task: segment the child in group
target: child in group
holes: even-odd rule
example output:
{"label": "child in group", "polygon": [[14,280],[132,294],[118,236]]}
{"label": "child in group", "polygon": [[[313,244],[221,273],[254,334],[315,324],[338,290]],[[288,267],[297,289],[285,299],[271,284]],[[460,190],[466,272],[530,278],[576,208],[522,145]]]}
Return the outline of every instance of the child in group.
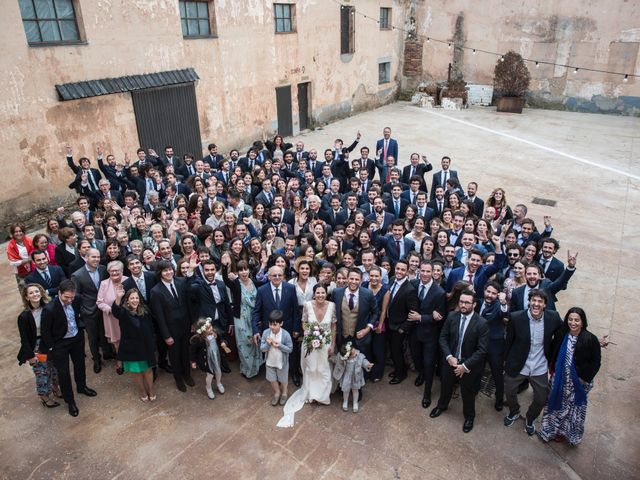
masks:
{"label": "child in group", "polygon": [[359,391],[365,384],[363,369],[369,372],[374,364],[368,361],[365,356],[351,342],[347,342],[341,349],[340,355],[336,357],[336,362],[333,373],[333,377],[338,380],[343,394],[343,403],[342,408],[346,413],[348,409],[349,394],[352,393],[353,397],[353,412],[356,413],[359,411],[358,401]]}
{"label": "child in group", "polygon": [[[218,393],[224,394],[225,390],[221,380],[222,373],[221,368],[220,352],[217,343],[217,339],[219,335],[213,327],[211,318],[200,318],[196,324],[196,334],[191,337],[190,342],[190,355],[192,362],[192,368],[198,368],[206,373],[206,391],[209,398],[213,400],[215,396],[212,386],[212,382],[215,375]],[[227,352],[228,348],[224,338],[220,335],[221,344],[221,348]]]}
{"label": "child in group", "polygon": [[269,316],[269,328],[265,329],[262,335],[260,348],[262,352],[266,352],[266,379],[271,383],[274,393],[271,403],[272,406],[285,405],[288,394],[288,372],[289,368],[288,355],[293,349],[293,343],[290,335],[286,330],[282,328],[283,318],[283,312],[280,310],[273,310]]}

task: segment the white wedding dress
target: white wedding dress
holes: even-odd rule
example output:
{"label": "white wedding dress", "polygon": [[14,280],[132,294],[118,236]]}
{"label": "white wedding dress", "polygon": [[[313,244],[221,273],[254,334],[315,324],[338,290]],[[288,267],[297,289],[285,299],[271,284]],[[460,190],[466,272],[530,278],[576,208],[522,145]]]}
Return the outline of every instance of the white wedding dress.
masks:
{"label": "white wedding dress", "polygon": [[[303,385],[287,401],[284,407],[284,415],[277,424],[278,427],[293,427],[295,412],[299,411],[306,402],[315,401],[329,406],[332,387],[332,371],[328,353],[329,345],[325,345],[320,349],[314,349],[307,356],[307,351],[303,343],[301,354],[301,366],[303,374]],[[311,302],[306,302],[303,312],[303,323],[318,324],[324,329],[330,331],[332,324],[336,322],[335,311],[335,304],[328,302],[326,313],[321,321],[317,319]]]}

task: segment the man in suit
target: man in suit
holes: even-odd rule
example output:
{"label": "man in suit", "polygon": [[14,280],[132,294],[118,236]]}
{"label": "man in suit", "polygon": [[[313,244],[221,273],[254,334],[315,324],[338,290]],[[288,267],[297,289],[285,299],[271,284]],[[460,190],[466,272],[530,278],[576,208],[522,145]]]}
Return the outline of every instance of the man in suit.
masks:
{"label": "man in suit", "polygon": [[407,182],[405,182],[409,184],[409,189],[402,191],[401,197],[405,199],[411,204],[417,204],[417,196],[421,191],[421,183],[419,177],[414,176],[407,180]]}
{"label": "man in suit", "polygon": [[520,407],[517,396],[517,390],[523,380],[528,380],[533,389],[533,400],[527,411],[525,421],[525,432],[531,437],[535,432],[535,421],[546,404],[549,392],[548,371],[552,353],[552,345],[557,336],[562,334],[563,323],[559,315],[556,311],[545,309],[547,301],[547,295],[542,289],[532,289],[528,295],[528,308],[511,314],[510,320],[507,325],[507,331],[505,349],[504,379],[506,400],[509,407],[509,413],[504,419],[504,425],[508,427],[513,425],[520,415]]}
{"label": "man in suit", "polygon": [[34,250],[31,254],[31,258],[36,267],[26,278],[26,284],[34,283],[42,286],[46,291],[48,296],[52,298],[57,295],[60,283],[67,278],[61,267],[49,265],[49,260],[47,254],[44,250]]}
{"label": "man in suit", "polygon": [[295,150],[293,153],[295,162],[298,163],[302,160],[307,160],[309,156],[308,152],[304,150],[304,143],[301,141],[297,141],[295,145]]}
{"label": "man in suit", "polygon": [[403,183],[399,181],[401,173],[398,168],[395,167],[387,171],[389,180],[384,184],[383,188],[383,192],[388,195],[391,195],[393,187],[397,185],[401,186],[401,190],[405,190],[409,188],[409,185]]}
{"label": "man in suit", "polygon": [[483,256],[487,253],[487,249],[481,244],[476,242],[476,235],[472,232],[463,232],[461,235],[460,248],[456,251],[455,255],[455,259],[459,261],[465,266],[468,262],[468,257],[471,250],[474,249],[480,251]]}
{"label": "man in suit", "polygon": [[410,202],[401,196],[402,192],[402,187],[398,184],[394,184],[391,189],[391,196],[385,203],[386,209],[400,219],[404,218],[406,210],[410,203]]}
{"label": "man in suit", "polygon": [[473,204],[473,212],[477,217],[481,218],[483,214],[484,210],[484,201],[477,196],[477,192],[478,184],[475,182],[470,182],[467,187],[467,194],[464,200],[470,200]]}
{"label": "man in suit", "polygon": [[246,156],[239,158],[238,163],[243,173],[252,172],[256,165],[258,165],[257,159],[258,151],[254,148],[249,148]]}
{"label": "man in suit", "polygon": [[378,140],[376,143],[376,148],[377,156],[385,160],[391,155],[394,159],[394,165],[398,164],[397,163],[398,155],[398,143],[395,139],[391,138],[391,131],[390,127],[385,127],[383,130],[383,138]]}
{"label": "man in suit", "polygon": [[409,312],[408,320],[415,323],[415,327],[411,333],[409,343],[414,364],[419,373],[415,381],[416,387],[425,384],[422,402],[422,408],[428,408],[431,403],[431,392],[439,348],[439,336],[441,327],[446,314],[446,292],[432,280],[433,267],[431,262],[423,261],[420,266],[419,278],[412,282],[414,287],[418,293],[419,309]]}
{"label": "man in suit", "polygon": [[69,264],[68,268],[68,272],[69,276],[85,266],[88,253],[91,248],[91,244],[89,240],[83,239],[78,241],[77,248],[77,255],[73,261]]}
{"label": "man in suit", "polygon": [[98,395],[95,391],[86,385],[83,321],[81,312],[80,299],[75,297],[76,287],[72,281],[65,279],[60,283],[58,296],[53,298],[43,309],[41,317],[41,333],[45,344],[49,347],[48,358],[56,368],[63,397],[68,406],[69,414],[74,417],[78,416],[79,410],[75,402],[70,374],[69,357],[72,361],[77,392],[90,397]]}
{"label": "man in suit", "polygon": [[324,221],[334,229],[338,225],[344,225],[344,219],[345,217],[344,212],[341,206],[340,199],[339,195],[333,195],[330,202],[330,208],[327,210],[321,210],[320,214],[320,218]]}
{"label": "man in suit", "polygon": [[362,273],[358,268],[350,268],[347,278],[348,286],[334,289],[332,296],[336,307],[336,351],[340,352],[341,346],[351,341],[367,358],[371,358],[371,343],[373,326],[379,320],[380,312],[371,290],[361,287]]}
{"label": "man in suit", "polygon": [[395,215],[386,211],[384,202],[382,197],[379,196],[374,199],[373,203],[373,207],[374,211],[366,217],[366,220],[370,222],[378,222],[378,230],[381,235],[385,235],[388,229],[391,225],[396,219]]}
{"label": "man in suit", "polygon": [[112,190],[109,180],[105,179],[101,179],[99,182],[99,191],[94,193],[94,197],[97,203],[101,200],[110,199],[116,203],[120,206],[124,206],[124,201],[121,193],[117,190]]}
{"label": "man in suit", "polygon": [[432,208],[428,207],[427,197],[426,193],[421,191],[417,194],[416,199],[417,215],[426,219],[427,225],[436,215],[435,211]]}
{"label": "man in suit", "polygon": [[410,159],[410,164],[404,167],[401,178],[402,183],[409,184],[411,179],[417,176],[419,179],[421,189],[427,192],[427,186],[424,177],[425,174],[433,169],[433,167],[427,159],[427,157],[423,154],[421,158],[423,163],[420,163],[420,155],[417,153],[412,153]]}
{"label": "man in suit", "polygon": [[189,300],[187,280],[183,278],[174,277],[175,270],[171,263],[161,259],[156,266],[157,283],[151,290],[150,298],[152,314],[158,325],[161,336],[168,347],[168,353],[177,389],[182,392],[187,392],[185,384],[194,387],[195,383],[192,378],[190,372],[189,344],[191,325],[192,325],[191,304]]}
{"label": "man in suit", "polygon": [[298,339],[302,333],[301,320],[301,311],[294,286],[284,281],[284,273],[281,267],[273,266],[269,270],[269,282],[258,289],[252,320],[252,324],[254,343],[259,345],[261,332],[268,324],[269,314],[274,310],[282,310],[284,319],[283,328],[292,335],[294,346],[293,350],[289,355],[290,369],[295,386],[300,386],[300,343]]}
{"label": "man in suit", "polygon": [[176,175],[180,175],[184,181],[185,181],[196,173],[195,168],[194,160],[194,156],[189,153],[185,153],[183,156],[182,164],[174,171]]}
{"label": "man in suit", "polygon": [[210,143],[207,148],[209,154],[203,157],[202,161],[209,164],[211,168],[215,170],[219,168],[218,166],[220,161],[224,158],[222,155],[217,152],[217,145],[213,143]]}
{"label": "man in suit", "polygon": [[361,171],[364,170],[368,173],[368,177],[367,177],[369,181],[373,180],[376,170],[376,166],[375,159],[369,158],[369,154],[370,152],[369,147],[363,146],[360,150],[361,155],[360,162],[361,167]]}
{"label": "man in suit", "polygon": [[554,256],[557,252],[559,248],[559,244],[557,240],[553,238],[544,238],[539,242],[541,254],[539,260],[541,266],[545,277],[546,278],[553,282],[561,276],[565,269],[564,263]]}
{"label": "man in suit", "polygon": [[568,254],[568,266],[560,276],[554,281],[542,277],[542,269],[539,264],[533,263],[526,266],[525,273],[526,284],[516,288],[512,292],[510,304],[510,310],[513,312],[528,309],[528,304],[527,300],[531,290],[536,289],[540,289],[544,291],[547,297],[546,300],[545,308],[551,310],[556,310],[555,303],[555,295],[561,290],[566,289],[568,282],[575,272],[575,268],[577,259],[577,251],[575,255]]}
{"label": "man in suit", "polygon": [[74,189],[80,195],[90,195],[97,192],[99,188],[98,183],[102,177],[98,169],[92,168],[90,166],[90,160],[85,157],[81,157],[79,161],[79,165],[76,165],[73,160],[72,147],[68,145],[66,147],[67,152],[66,157],[67,164],[75,175],[74,181],[69,186],[70,189]]}
{"label": "man in suit", "polygon": [[406,260],[398,260],[395,266],[395,278],[393,283],[390,287],[390,300],[388,306],[386,318],[389,326],[388,333],[391,357],[393,362],[394,370],[391,375],[391,379],[389,383],[393,385],[401,383],[407,376],[407,368],[404,361],[403,348],[404,341],[412,326],[412,323],[408,321],[409,312],[418,310],[418,298],[416,290],[407,277],[409,264]]}
{"label": "man in suit", "polygon": [[159,168],[164,175],[167,171],[167,166],[172,166],[174,174],[181,166],[181,161],[179,156],[175,155],[173,147],[171,145],[167,145],[164,149],[164,155],[159,158]]}
{"label": "man in suit", "polygon": [[[340,192],[346,192],[348,185],[348,181],[350,174],[350,170],[348,162],[341,156],[337,156],[334,150],[330,149],[326,149],[324,153],[325,159],[324,167],[329,166],[330,168],[331,175],[340,181]],[[325,175],[324,170],[323,171],[323,175]]]}
{"label": "man in suit", "polygon": [[379,248],[384,248],[386,256],[388,256],[392,264],[395,265],[399,260],[403,260],[409,252],[415,250],[415,244],[413,240],[404,237],[405,233],[405,228],[404,221],[400,219],[397,219],[393,221],[391,229],[391,234],[385,236],[379,235],[379,230],[374,231],[374,236],[373,241],[377,244]]}
{"label": "man in suit", "polygon": [[464,230],[465,216],[461,211],[457,211],[453,213],[452,222],[452,228],[448,230],[449,236],[449,243],[457,247],[461,247],[462,234]]}
{"label": "man in suit", "polygon": [[88,241],[91,248],[95,248],[100,252],[101,256],[104,255],[105,249],[105,244],[104,240],[98,239],[97,240],[96,235],[95,226],[91,224],[85,224],[82,228],[82,233],[83,239]]}
{"label": "man in suit", "polygon": [[75,290],[81,301],[80,305],[82,320],[86,329],[89,343],[89,347],[93,361],[93,369],[95,373],[100,373],[102,366],[100,350],[102,348],[102,355],[106,358],[113,358],[112,350],[105,337],[102,311],[97,308],[96,303],[100,283],[108,277],[106,267],[100,264],[100,252],[96,249],[88,249],[85,266],[72,273],[71,278],[76,286]]}
{"label": "man in suit", "polygon": [[433,188],[431,192],[432,199],[427,203],[428,207],[434,210],[436,217],[441,218],[445,207],[445,202],[444,193],[445,191],[443,186],[437,186],[435,189],[435,194]]}
{"label": "man in suit", "polygon": [[463,280],[471,283],[479,299],[482,299],[485,285],[488,279],[500,270],[506,261],[506,257],[502,252],[500,241],[496,236],[494,242],[496,256],[493,264],[488,265],[482,263],[483,255],[479,250],[475,249],[470,250],[467,257],[467,265],[452,270],[447,279],[446,288],[447,292],[451,292],[456,282]]}
{"label": "man in suit", "polygon": [[441,415],[448,407],[457,377],[460,383],[460,389],[463,405],[463,413],[464,417],[463,432],[468,434],[473,428],[475,413],[475,399],[478,390],[477,385],[482,374],[489,336],[489,329],[484,319],[474,312],[476,302],[474,292],[469,290],[461,293],[458,304],[459,311],[450,313],[447,317],[439,338],[441,350],[444,358],[441,375],[441,393],[437,405],[430,413],[430,418],[435,418]]}
{"label": "man in suit", "polygon": [[272,187],[271,178],[265,178],[262,182],[262,190],[256,195],[255,199],[255,203],[262,203],[265,207],[269,207],[272,205],[274,194]]}
{"label": "man in suit", "polygon": [[322,160],[318,160],[317,155],[317,150],[313,148],[309,150],[307,164],[307,170],[312,171],[314,180],[322,175],[322,167],[324,163]]}
{"label": "man in suit", "polygon": [[460,261],[455,258],[456,251],[454,245],[448,244],[444,247],[443,258],[443,263],[442,263],[444,279],[445,281],[444,285],[446,286],[446,281],[449,277],[452,271],[459,268],[464,268],[464,265]]}
{"label": "man in suit", "polygon": [[457,171],[450,169],[451,161],[450,157],[444,156],[441,161],[442,170],[437,172],[433,174],[431,189],[431,200],[435,199],[435,193],[436,187],[441,186],[444,188],[443,193],[446,189],[447,181],[450,178],[455,178],[459,181]]}

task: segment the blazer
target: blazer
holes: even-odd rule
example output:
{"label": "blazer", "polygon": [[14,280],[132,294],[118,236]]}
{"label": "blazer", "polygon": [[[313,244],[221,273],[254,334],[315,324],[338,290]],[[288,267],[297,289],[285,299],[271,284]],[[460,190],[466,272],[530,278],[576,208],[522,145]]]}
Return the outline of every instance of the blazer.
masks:
{"label": "blazer", "polygon": [[[555,303],[556,299],[555,295],[561,290],[565,289],[569,280],[575,272],[575,269],[565,269],[561,276],[553,282],[548,279],[542,279],[537,288],[544,290],[547,294],[548,299],[547,300],[546,309],[552,310],[556,310]],[[516,288],[512,292],[510,303],[510,307],[511,311],[524,310],[524,299],[526,286],[526,284]]]}
{"label": "blazer", "polygon": [[62,268],[57,266],[49,265],[48,268],[48,272],[50,277],[50,281],[48,284],[37,269],[31,272],[26,278],[26,284],[34,283],[42,286],[51,298],[58,294],[58,287],[62,280],[67,278]]}
{"label": "blazer", "polygon": [[[486,320],[489,328],[489,340],[504,340],[505,336],[505,323],[503,319],[508,316],[508,312],[502,313],[500,301],[496,300],[491,304],[486,306],[481,316]],[[484,302],[477,302],[476,311],[479,313]]]}
{"label": "blazer", "polygon": [[[389,183],[385,183],[382,188],[383,192],[391,196],[391,192],[392,188],[395,184]],[[403,191],[409,189],[409,185],[399,181],[397,184],[400,185]],[[386,172],[385,175],[386,177]]]}
{"label": "blazer", "polygon": [[[390,301],[388,305],[387,316],[386,316],[390,330],[408,332],[411,328],[413,322],[407,320],[409,312],[412,310],[417,311],[419,307],[418,304],[418,295],[416,290],[409,280],[405,280],[402,285]],[[392,289],[395,281],[389,285],[389,293]]]}
{"label": "blazer", "polygon": [[[601,347],[598,338],[593,334],[583,328],[578,337],[573,356],[573,362],[579,378],[586,382],[591,382],[600,369],[601,363]],[[568,333],[563,325],[562,334],[556,335],[557,340],[554,342],[551,360],[550,369],[554,371],[562,342]]]}
{"label": "blazer", "polygon": [[395,215],[399,218],[404,218],[405,216],[406,210],[410,203],[409,201],[401,196],[399,199],[400,204],[399,207],[399,215],[400,216],[396,215],[395,206],[395,199],[390,198],[385,201],[385,204],[387,211]]}
{"label": "blazer", "polygon": [[187,280],[179,277],[174,277],[173,282],[178,298],[174,298],[172,294],[161,280],[152,288],[150,297],[151,301],[151,309],[163,339],[174,338],[172,339],[177,340],[189,335],[191,326],[191,304],[189,300]]}
{"label": "blazer", "polygon": [[[523,368],[529,355],[531,340],[531,335],[529,321],[528,310],[521,310],[511,314],[507,327],[505,351],[505,373],[512,377],[518,376]],[[562,335],[563,323],[558,313],[553,310],[546,309],[544,312],[544,354],[550,367],[552,358],[552,346],[555,339],[556,335]]]}
{"label": "blazer", "polygon": [[[446,192],[446,186],[441,184],[442,174],[442,170],[439,171],[434,173],[432,179],[430,198],[431,200],[435,199],[435,191],[438,186],[444,186]],[[459,180],[458,175],[456,170],[448,169],[449,174],[448,178],[455,178]]]}
{"label": "blazer", "polygon": [[[442,209],[438,208],[438,203],[434,195],[434,198],[433,198],[427,202],[427,206],[432,209],[437,217],[440,218],[443,212],[444,208],[446,208],[446,203],[443,197],[442,203]],[[432,192],[433,194],[433,189]]]}
{"label": "blazer", "polygon": [[368,179],[369,185],[370,187],[370,183],[374,178],[375,173],[376,169],[376,164],[374,159],[370,158],[365,159],[361,158],[359,160],[361,164],[361,168],[367,170],[368,174]]}
{"label": "blazer", "polygon": [[[356,332],[365,328],[370,324],[373,325],[377,323],[380,317],[380,311],[373,294],[369,289],[359,287],[358,292],[358,303],[357,307],[358,311],[355,330]],[[343,339],[342,334],[342,304],[347,289],[343,287],[334,289],[332,296],[335,304],[336,320],[336,351],[340,351]],[[357,340],[362,345],[370,344],[372,336],[370,331],[364,338]]]}
{"label": "blazer", "polygon": [[283,328],[291,333],[302,332],[301,323],[302,312],[299,305],[295,286],[291,284],[284,282],[280,285],[281,291],[279,309],[276,304],[270,281],[264,285],[258,288],[255,305],[252,318],[252,327],[254,335],[261,332],[261,328],[268,327],[269,321],[268,322],[270,312],[277,309],[282,310],[284,317]]}
{"label": "blazer", "polygon": [[[58,342],[62,341],[67,332],[68,328],[68,324],[65,312],[61,302],[57,295],[43,309],[41,319],[41,333],[42,339],[47,347],[49,352],[53,350]],[[81,311],[81,302],[79,298],[75,297],[71,304],[75,314],[75,318],[78,329],[79,335],[83,335],[81,330],[85,327]]]}
{"label": "blazer", "polygon": [[412,240],[404,237],[399,241],[404,242],[404,256],[400,257],[398,253],[396,243],[392,235],[390,234],[386,236],[377,236],[377,230],[374,234],[374,241],[379,247],[385,249],[385,255],[388,256],[394,266],[400,258],[405,258],[407,254],[415,249],[415,242]]}
{"label": "blazer", "polygon": [[[142,272],[145,284],[146,297],[141,295],[143,302],[148,306],[150,302],[150,295],[153,288],[157,283],[157,279],[154,273],[148,272]],[[138,288],[134,278],[130,275],[123,283],[123,288],[127,291],[132,288],[138,290]]]}
{"label": "blazer", "polygon": [[[492,276],[502,269],[507,260],[505,254],[501,253],[496,255],[494,263],[490,265],[481,265],[476,272],[473,278],[474,291],[476,292],[476,298],[482,299],[484,294],[484,286],[490,277]],[[464,279],[464,274],[466,267],[462,266],[463,267],[454,268],[450,273],[447,279],[446,288],[447,292],[451,292],[456,282]]]}
{"label": "blazer", "polygon": [[[71,278],[76,286],[76,297],[79,297],[81,302],[81,313],[83,318],[96,317],[102,318],[102,313],[97,307],[96,303],[99,286],[96,287],[86,268],[81,268],[74,273]],[[97,269],[99,276],[100,282],[109,277],[105,266],[99,265]]]}
{"label": "blazer", "polygon": [[[416,331],[415,329],[416,338],[420,341],[425,341],[430,337],[439,334],[443,321],[435,321],[433,318],[433,312],[436,311],[445,319],[447,313],[446,302],[446,293],[434,280],[426,295],[421,302],[418,295],[419,307],[418,311],[421,315],[420,321],[411,323],[416,323]],[[417,293],[419,294],[420,281],[416,278],[412,283]]]}
{"label": "blazer", "polygon": [[[390,138],[388,142],[387,153],[387,157],[392,156],[396,159],[396,165],[399,159],[398,156],[398,143],[394,138]],[[378,151],[384,149],[384,138],[377,140],[376,145],[376,156]],[[385,155],[382,151],[381,156]],[[387,159],[383,159],[383,161]]]}
{"label": "blazer", "polygon": [[[489,337],[489,329],[485,320],[474,312],[471,316],[466,327],[462,341],[461,354],[457,361],[464,364],[473,376],[482,374]],[[451,355],[456,356],[457,349],[460,341],[459,336],[461,312],[451,312],[446,319],[439,337],[440,347],[445,358]]]}
{"label": "blazer", "polygon": [[[216,302],[211,288],[206,280],[195,276],[193,281],[189,282],[189,293],[192,306],[193,322],[202,317],[210,317],[214,325],[219,327],[225,332],[229,326],[233,324],[231,305],[224,282],[219,280],[214,280],[220,295],[220,301]],[[213,322],[217,310],[218,316],[218,320]]]}
{"label": "blazer", "polygon": [[544,273],[545,278],[549,279],[552,282],[556,280],[562,275],[565,270],[565,266],[564,263],[555,257],[553,257],[549,265]]}
{"label": "blazer", "polygon": [[77,271],[82,268],[86,265],[85,259],[78,255],[68,266],[69,276],[71,276]]}
{"label": "blazer", "polygon": [[[224,264],[222,267],[222,273],[225,285],[231,293],[232,303],[232,314],[234,318],[240,318],[241,310],[241,301],[242,289],[241,284],[239,278],[234,279],[236,280],[231,281],[228,276],[228,269]],[[259,285],[256,282],[252,277],[250,277],[253,283],[255,288],[257,289]]]}
{"label": "blazer", "polygon": [[150,367],[157,365],[156,354],[156,344],[153,320],[149,314],[145,314],[141,316],[133,313],[114,302],[111,307],[111,311],[114,317],[118,319],[121,333],[121,337],[117,354],[117,359],[121,361],[147,361]]}
{"label": "blazer", "polygon": [[209,164],[213,170],[218,168],[218,162],[222,160],[224,158],[222,154],[217,154],[213,156],[210,154],[202,158],[202,161]]}
{"label": "blazer", "polygon": [[[415,168],[415,175],[420,177],[421,181],[421,186],[427,193],[427,186],[424,177],[425,174],[433,169],[432,164],[419,163]],[[408,165],[403,168],[401,179],[401,182],[408,184],[410,183],[412,165]]]}
{"label": "blazer", "polygon": [[[21,346],[17,358],[20,366],[36,356],[35,355],[37,338],[37,329],[33,315],[30,310],[25,310],[18,315],[17,324],[20,336]],[[39,346],[38,351],[45,354],[48,350],[45,342],[41,339]]]}
{"label": "blazer", "polygon": [[[480,218],[482,218],[484,211],[484,200],[483,200],[476,196],[473,201],[473,213]],[[465,196],[465,199],[468,200],[468,197]]]}
{"label": "blazer", "polygon": [[[288,364],[288,359],[287,355],[291,353],[293,349],[293,342],[291,336],[287,330],[281,327],[282,332],[280,346],[278,347],[284,355],[285,353],[283,366]],[[270,333],[270,329],[266,328],[262,333],[260,347],[261,352],[268,352],[272,347],[267,343],[267,339]]]}
{"label": "blazer", "polygon": [[69,277],[72,272],[70,271],[69,267],[72,262],[76,259],[76,254],[71,253],[67,251],[64,241],[55,247],[55,258],[56,262],[63,270],[66,276]]}

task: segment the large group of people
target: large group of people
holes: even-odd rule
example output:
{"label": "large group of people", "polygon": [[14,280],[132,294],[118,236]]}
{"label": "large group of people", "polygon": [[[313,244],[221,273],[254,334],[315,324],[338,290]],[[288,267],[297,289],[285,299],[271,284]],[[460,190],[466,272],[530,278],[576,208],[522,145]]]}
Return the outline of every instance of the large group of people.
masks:
{"label": "large group of people", "polygon": [[[79,415],[70,376],[69,359],[73,364],[76,392],[89,396],[97,395],[85,382],[85,331],[94,372],[101,373],[107,359],[115,359],[115,372],[133,377],[141,402],[154,402],[158,395],[154,382],[161,369],[173,376],[179,392],[194,386],[193,369],[206,373],[205,389],[209,399],[224,393],[222,378],[238,358],[240,374],[249,380],[263,372],[273,389],[271,404],[285,406],[280,426],[293,426],[294,414],[306,403],[330,404],[332,392],[343,391],[343,410],[358,412],[366,382],[402,383],[415,370],[416,399],[426,410],[431,406],[433,385],[440,377],[439,397],[428,416],[438,418],[459,394],[463,407],[463,432],[473,430],[476,398],[485,372],[490,372],[495,389],[494,410],[508,408],[502,422],[509,428],[521,417],[518,395],[530,386],[534,399],[523,416],[526,434],[536,433],[536,421],[542,413],[538,434],[544,441],[565,440],[574,446],[582,440],[588,395],[600,365],[600,341],[587,330],[587,315],[579,306],[569,309],[563,320],[554,303],[575,273],[578,254],[569,252],[563,263],[549,216],[539,223],[527,215],[527,205],[510,203],[505,189],[498,187],[482,200],[475,180],[463,185],[460,178],[471,173],[452,170],[452,159],[443,156],[438,172],[423,154],[411,153],[408,166],[398,167],[399,146],[387,126],[373,151],[360,144],[360,132],[348,147],[339,139],[319,157],[316,149],[285,142],[281,136],[256,142],[242,155],[235,148],[224,157],[212,143],[203,159],[187,153],[179,157],[169,145],[160,156],[153,150],[138,149],[135,161],[98,150],[96,164],[84,156],[76,163],[70,146],[66,158],[78,196],[71,214],[60,207],[39,233],[29,238],[23,224],[12,224],[7,251],[25,306],[18,320],[21,342],[18,362],[32,365],[41,404],[53,408],[63,398],[72,416]],[[289,377],[297,390],[289,396]]]}

